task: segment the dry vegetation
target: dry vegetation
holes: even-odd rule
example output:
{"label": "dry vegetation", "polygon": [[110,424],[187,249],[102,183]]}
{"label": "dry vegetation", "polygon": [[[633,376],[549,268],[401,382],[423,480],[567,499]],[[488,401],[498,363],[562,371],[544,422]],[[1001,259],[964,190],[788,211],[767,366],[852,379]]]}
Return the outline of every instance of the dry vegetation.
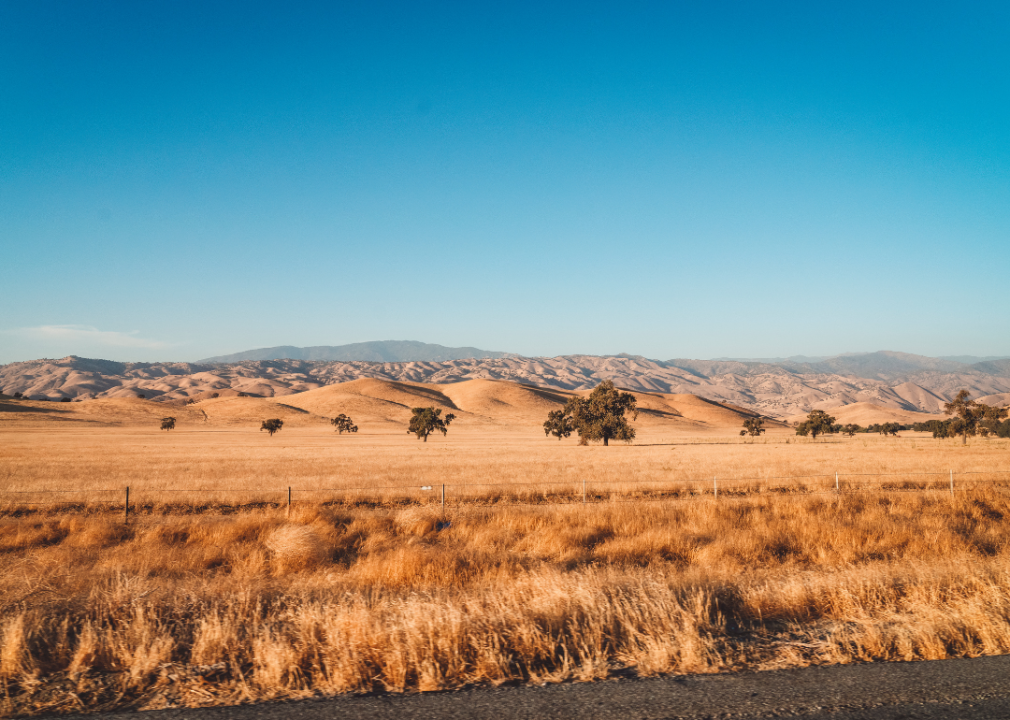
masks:
{"label": "dry vegetation", "polygon": [[[534,435],[457,429],[424,445],[403,434],[341,436],[319,427],[286,428],[273,439],[250,428],[220,427],[159,433],[155,428],[9,424],[0,431],[0,490],[77,490],[55,505],[32,505],[55,496],[5,494],[0,508],[0,702],[5,713],[216,704],[368,690],[425,691],[467,684],[585,680],[623,674],[689,673],[876,660],[917,659],[1010,652],[1010,554],[1005,539],[1010,503],[1010,444],[1003,440],[937,441],[922,437],[800,440],[781,432],[751,443],[725,433],[686,435],[648,426],[635,445],[587,448]],[[953,500],[944,488],[904,494],[893,489],[946,486],[948,478],[910,475],[950,469],[982,482],[961,484]],[[861,484],[887,485],[893,492],[831,494],[836,470],[850,492]],[[447,513],[419,486],[449,484]],[[122,489],[129,484],[136,514],[129,525],[122,523]],[[773,491],[788,485],[822,493],[807,495]],[[285,512],[287,486],[297,488],[290,517]],[[723,495],[701,495],[719,475]],[[581,479],[589,480],[588,505],[581,505]],[[874,480],[856,473],[893,473]],[[531,483],[502,491],[502,483]]]}

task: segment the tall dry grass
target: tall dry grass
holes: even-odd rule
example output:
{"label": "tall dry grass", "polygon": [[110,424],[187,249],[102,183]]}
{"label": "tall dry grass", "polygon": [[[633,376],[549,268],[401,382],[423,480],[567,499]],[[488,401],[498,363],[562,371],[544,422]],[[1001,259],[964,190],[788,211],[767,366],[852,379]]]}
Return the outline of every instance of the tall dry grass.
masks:
{"label": "tall dry grass", "polygon": [[953,500],[938,493],[918,495],[780,498],[631,506],[468,508],[450,513],[450,527],[438,531],[441,514],[430,508],[360,510],[297,509],[289,519],[276,512],[250,512],[231,517],[172,516],[141,520],[131,527],[102,516],[51,517],[4,527],[0,543],[4,566],[0,677],[6,713],[227,703],[367,690],[434,690],[472,683],[551,682],[633,674],[705,672],[865,660],[923,659],[1010,651],[1010,561],[1004,531],[1010,500],[1007,488],[988,487],[962,493]]}
{"label": "tall dry grass", "polygon": [[[479,436],[425,446],[404,438],[366,436],[356,445],[307,430],[272,443],[265,436],[173,435],[114,429],[71,433],[6,432],[0,436],[0,489],[81,489],[84,500],[44,507],[10,501],[0,519],[0,706],[5,714],[217,704],[368,690],[425,691],[477,683],[542,682],[875,660],[940,658],[1010,651],[1010,558],[1005,537],[1010,507],[1006,442],[977,440],[967,447],[919,438],[796,443],[784,436],[753,444],[730,438],[643,438],[642,445],[580,448],[538,438]],[[804,495],[770,492],[777,476],[817,475],[801,487],[830,489],[834,472],[891,472],[895,491],[912,482],[910,473],[947,469],[986,471],[986,484],[961,484],[953,499],[944,491]],[[344,487],[433,484],[443,477],[457,483],[444,516],[437,505],[400,504],[418,496],[379,491],[325,507],[318,496],[298,494],[290,517],[283,510],[285,485],[344,482]],[[689,480],[717,476],[760,479],[753,494],[623,503],[647,487],[694,488]],[[504,501],[550,499],[546,484],[560,479],[576,498],[582,477],[602,488],[611,482],[623,495],[598,493],[595,505],[509,505]],[[114,507],[95,502],[92,490],[128,483],[138,495],[136,517],[126,525]],[[532,482],[509,496],[496,482]],[[211,492],[187,495],[167,492],[194,486]],[[281,507],[242,507],[259,499]],[[143,503],[144,492],[171,498]]]}

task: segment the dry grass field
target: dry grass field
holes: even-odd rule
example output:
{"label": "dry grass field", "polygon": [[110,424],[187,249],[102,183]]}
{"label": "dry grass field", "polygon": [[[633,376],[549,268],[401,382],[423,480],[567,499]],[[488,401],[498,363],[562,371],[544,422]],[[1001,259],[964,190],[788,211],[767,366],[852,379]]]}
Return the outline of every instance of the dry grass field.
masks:
{"label": "dry grass field", "polygon": [[[1010,443],[1004,440],[934,440],[924,436],[803,439],[780,427],[754,442],[737,436],[741,414],[685,396],[648,397],[635,443],[585,447],[545,438],[537,423],[559,399],[509,387],[390,388],[336,386],[280,399],[220,398],[173,410],[179,429],[157,430],[165,406],[131,399],[72,404],[7,402],[0,419],[0,711],[8,714],[220,704],[371,690],[424,691],[481,683],[580,681],[627,674],[694,673],[846,662],[921,659],[1010,652],[1010,555],[1005,538],[1010,508]],[[402,409],[422,393],[461,416],[447,434],[422,443],[406,435]],[[323,420],[352,404],[359,434],[338,436]],[[289,419],[274,438],[257,430],[262,414]],[[125,486],[131,487],[131,520],[123,522]],[[951,468],[958,488],[948,492]]]}

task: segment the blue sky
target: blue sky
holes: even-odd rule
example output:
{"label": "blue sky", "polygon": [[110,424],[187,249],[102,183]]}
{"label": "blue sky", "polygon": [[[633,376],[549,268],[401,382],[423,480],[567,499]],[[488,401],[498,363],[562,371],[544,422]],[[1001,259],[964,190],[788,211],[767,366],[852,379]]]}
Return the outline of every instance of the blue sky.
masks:
{"label": "blue sky", "polygon": [[926,354],[1010,355],[1010,7],[1005,3],[611,3],[88,3],[28,0],[0,5],[0,362],[71,354],[129,360],[188,360],[258,347],[407,339],[540,355],[629,352],[655,358],[808,355],[889,349]]}

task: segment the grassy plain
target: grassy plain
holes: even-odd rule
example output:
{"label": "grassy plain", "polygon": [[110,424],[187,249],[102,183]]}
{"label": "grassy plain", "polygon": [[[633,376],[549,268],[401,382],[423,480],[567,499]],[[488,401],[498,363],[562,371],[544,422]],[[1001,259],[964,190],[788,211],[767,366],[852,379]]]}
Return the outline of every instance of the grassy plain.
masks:
{"label": "grassy plain", "polygon": [[[427,691],[469,684],[587,680],[623,674],[690,673],[877,660],[906,660],[1010,652],[1010,555],[1005,538],[1010,508],[1010,444],[1004,440],[939,441],[924,437],[803,440],[779,430],[751,443],[729,428],[696,433],[645,422],[636,444],[581,447],[517,428],[455,427],[426,443],[391,431],[338,436],[322,424],[287,427],[274,437],[232,424],[160,432],[149,423],[104,424],[31,421],[0,424],[0,702],[5,713],[206,705],[369,690]],[[134,518],[122,522],[124,488],[129,485]],[[953,499],[948,490],[950,468],[959,474]],[[447,485],[447,510],[439,507],[442,483]],[[843,494],[832,493],[837,471]],[[289,515],[286,488],[295,489]]]}

